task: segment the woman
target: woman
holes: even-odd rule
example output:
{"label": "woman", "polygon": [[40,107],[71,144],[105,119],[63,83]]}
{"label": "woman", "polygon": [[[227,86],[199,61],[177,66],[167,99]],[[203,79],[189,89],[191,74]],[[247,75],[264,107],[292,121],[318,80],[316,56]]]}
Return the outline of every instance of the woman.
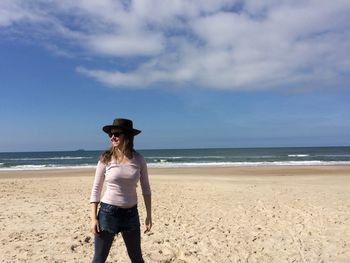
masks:
{"label": "woman", "polygon": [[[103,126],[103,131],[109,135],[111,143],[111,148],[101,155],[100,159],[97,165],[90,201],[91,205],[91,230],[95,235],[95,249],[93,263],[105,262],[107,258],[115,235],[121,232],[123,238],[130,258],[132,263],[139,263],[144,262],[142,257],[140,241],[140,227],[139,216],[137,206],[137,197],[136,192],[137,182],[140,181],[147,215],[145,221],[145,233],[149,232],[152,226],[151,205],[151,192],[148,177],[147,166],[143,156],[134,150],[133,140],[135,135],[139,134],[141,131],[133,128],[133,124],[131,120],[125,119],[115,119],[112,125]],[[101,200],[100,198],[104,181],[106,184],[106,190]],[[98,204],[101,205],[97,214]]]}

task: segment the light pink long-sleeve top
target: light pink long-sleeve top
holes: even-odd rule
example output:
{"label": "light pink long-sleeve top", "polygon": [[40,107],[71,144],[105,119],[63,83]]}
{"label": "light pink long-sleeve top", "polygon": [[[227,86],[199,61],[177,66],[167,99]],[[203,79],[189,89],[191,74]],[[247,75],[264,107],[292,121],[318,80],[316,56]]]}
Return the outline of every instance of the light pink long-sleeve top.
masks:
{"label": "light pink long-sleeve top", "polygon": [[[113,205],[124,207],[131,207],[137,204],[137,196],[136,189],[138,181],[140,181],[143,195],[151,195],[151,192],[148,175],[147,166],[143,156],[135,151],[129,163],[123,164],[118,164],[114,158],[107,165],[100,161],[99,161],[96,168],[95,177],[91,193],[90,202],[102,202]],[[102,199],[100,199],[104,182],[106,182],[106,189]]]}

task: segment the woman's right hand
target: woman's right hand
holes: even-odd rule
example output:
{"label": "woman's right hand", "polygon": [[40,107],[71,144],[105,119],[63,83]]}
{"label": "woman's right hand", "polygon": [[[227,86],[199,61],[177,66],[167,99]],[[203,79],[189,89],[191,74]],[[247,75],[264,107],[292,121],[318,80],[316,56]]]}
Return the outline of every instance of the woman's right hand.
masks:
{"label": "woman's right hand", "polygon": [[92,219],[91,222],[90,228],[92,233],[95,235],[100,233],[99,223],[97,219]]}

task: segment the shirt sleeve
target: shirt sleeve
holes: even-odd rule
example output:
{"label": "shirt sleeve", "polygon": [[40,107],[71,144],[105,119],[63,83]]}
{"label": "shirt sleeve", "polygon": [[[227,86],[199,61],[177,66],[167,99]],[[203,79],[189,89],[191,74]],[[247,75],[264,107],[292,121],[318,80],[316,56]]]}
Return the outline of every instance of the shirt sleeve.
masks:
{"label": "shirt sleeve", "polygon": [[151,195],[151,190],[150,186],[149,181],[148,171],[146,162],[143,156],[140,155],[140,163],[141,161],[140,168],[140,180],[142,192],[143,195]]}
{"label": "shirt sleeve", "polygon": [[90,203],[96,202],[100,202],[101,194],[105,177],[106,165],[100,161],[99,161],[96,168],[95,176],[92,188],[90,199]]}

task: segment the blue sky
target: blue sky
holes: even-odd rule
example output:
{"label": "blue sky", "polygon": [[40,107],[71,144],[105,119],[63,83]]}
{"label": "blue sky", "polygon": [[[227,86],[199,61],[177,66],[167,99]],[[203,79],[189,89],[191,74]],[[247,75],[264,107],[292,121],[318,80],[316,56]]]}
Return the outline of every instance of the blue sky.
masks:
{"label": "blue sky", "polygon": [[0,151],[22,151],[100,149],[108,147],[108,139],[101,130],[103,125],[110,124],[115,117],[133,118],[135,126],[143,131],[136,139],[137,149],[169,148],[312,146],[350,146],[350,54],[350,21],[348,17],[350,6],[348,1],[199,1],[83,1],[31,1],[5,0],[0,2]]}

